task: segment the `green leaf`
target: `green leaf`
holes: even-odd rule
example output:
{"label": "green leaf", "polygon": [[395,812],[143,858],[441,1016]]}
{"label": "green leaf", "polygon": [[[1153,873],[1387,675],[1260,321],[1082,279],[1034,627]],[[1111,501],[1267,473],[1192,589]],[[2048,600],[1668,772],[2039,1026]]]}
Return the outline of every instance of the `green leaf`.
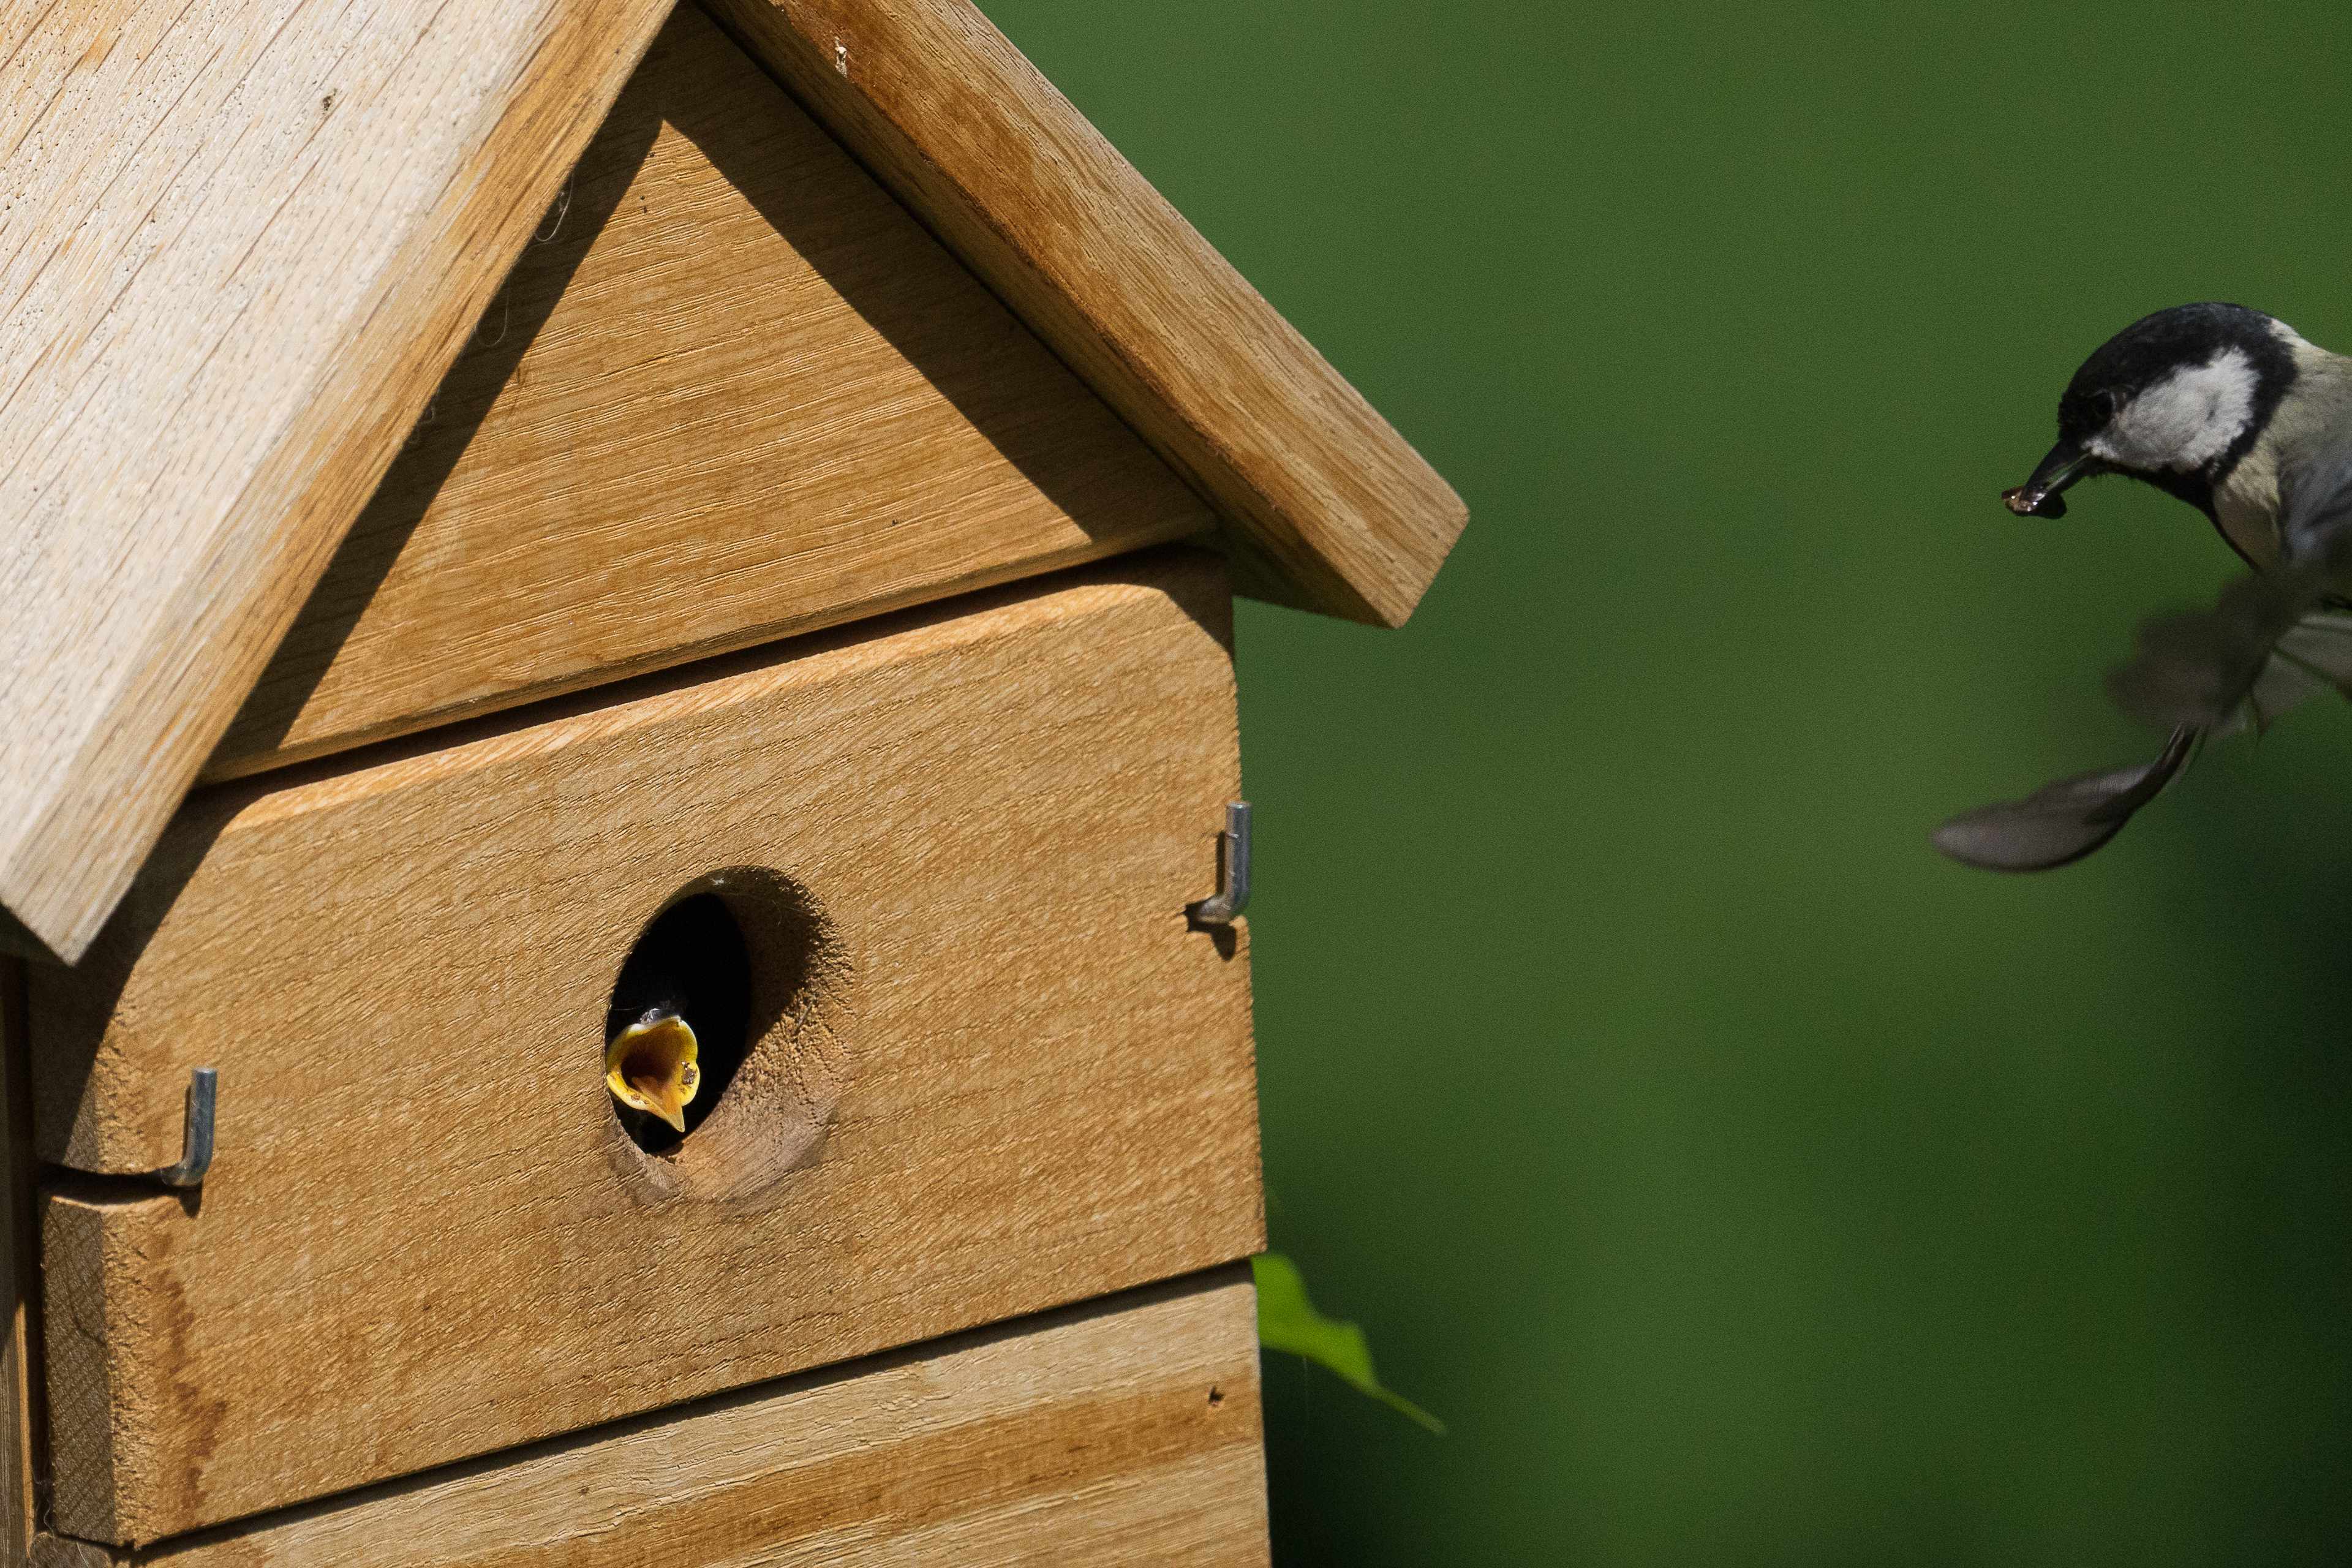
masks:
{"label": "green leaf", "polygon": [[1444,1436],[1445,1426],[1423,1409],[1381,1385],[1375,1374],[1367,1340],[1359,1324],[1326,1318],[1312,1305],[1301,1272],[1286,1256],[1268,1252],[1251,1258],[1256,1287],[1259,1341],[1263,1348],[1291,1353],[1323,1366],[1361,1393],[1392,1407],[1433,1433]]}

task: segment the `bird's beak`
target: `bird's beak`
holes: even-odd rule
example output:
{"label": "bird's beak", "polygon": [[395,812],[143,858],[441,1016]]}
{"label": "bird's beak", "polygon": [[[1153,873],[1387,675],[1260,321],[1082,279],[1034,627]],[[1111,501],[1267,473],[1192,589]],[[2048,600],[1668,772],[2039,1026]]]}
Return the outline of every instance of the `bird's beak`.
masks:
{"label": "bird's beak", "polygon": [[685,1131],[684,1110],[698,1089],[698,1041],[692,1027],[676,1014],[653,1016],[623,1030],[606,1048],[607,1081],[612,1093],[624,1103],[658,1117],[682,1134]]}
{"label": "bird's beak", "polygon": [[2003,492],[2002,498],[2011,511],[2018,516],[2063,517],[2067,510],[2060,494],[2073,483],[2103,470],[2099,460],[2072,439],[2061,439],[2043,458],[2025,484]]}

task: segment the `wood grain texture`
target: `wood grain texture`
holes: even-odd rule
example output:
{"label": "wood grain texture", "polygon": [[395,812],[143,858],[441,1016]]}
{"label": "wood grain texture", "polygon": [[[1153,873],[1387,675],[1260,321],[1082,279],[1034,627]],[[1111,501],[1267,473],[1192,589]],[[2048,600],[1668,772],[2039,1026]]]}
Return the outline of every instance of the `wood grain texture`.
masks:
{"label": "wood grain texture", "polygon": [[1389,424],[1179,215],[967,0],[706,0],[707,6],[1147,439],[1232,520],[1244,590],[1360,620],[1398,626],[1418,601],[1465,524],[1463,502]]}
{"label": "wood grain texture", "polygon": [[698,9],[688,6],[667,24],[580,163],[544,234],[525,254],[264,675],[207,771],[226,777],[431,723],[1213,528],[1208,507]]}
{"label": "wood grain texture", "polygon": [[1255,1568],[1268,1562],[1254,1294],[1246,1279],[1221,1271],[761,1388],[303,1510],[212,1540],[134,1552],[102,1552],[55,1539],[43,1542],[42,1568],[147,1563],[198,1568],[679,1568],[755,1563],[767,1568],[1166,1564],[1175,1568]]}
{"label": "wood grain texture", "polygon": [[104,3],[8,5],[0,21],[0,599],[27,609],[0,622],[0,906],[49,954],[79,957],[187,789],[671,4],[671,0],[532,0],[459,6],[435,0],[115,0]]}
{"label": "wood grain texture", "polygon": [[[62,1184],[45,1209],[56,1516],[64,1533],[115,1542],[150,1541],[502,1447],[1244,1256],[1262,1241],[1245,946],[1189,929],[1183,908],[1213,889],[1222,808],[1237,786],[1224,579],[1214,556],[1176,550],[961,606],[598,694],[605,702],[360,768],[200,795],[159,849],[89,960],[32,975],[37,1131],[46,1155],[94,1172],[139,1172],[173,1156],[188,1070],[220,1068],[220,1143],[199,1207]],[[639,928],[676,892],[724,868],[767,868],[798,888],[790,921],[744,904],[759,1017],[751,1059],[674,1161],[646,1157],[623,1137],[602,1082],[604,1008]]]}

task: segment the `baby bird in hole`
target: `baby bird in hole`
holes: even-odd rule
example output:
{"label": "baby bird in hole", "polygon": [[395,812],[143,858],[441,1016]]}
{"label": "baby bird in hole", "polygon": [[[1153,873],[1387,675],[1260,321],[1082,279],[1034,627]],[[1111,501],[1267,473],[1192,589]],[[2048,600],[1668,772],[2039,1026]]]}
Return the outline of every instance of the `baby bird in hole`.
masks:
{"label": "baby bird in hole", "polygon": [[2145,763],[2066,778],[2023,799],[1967,812],[1937,828],[1933,842],[1949,858],[1984,868],[2032,871],[2068,864],[2099,848],[2176,776],[2206,738],[2265,727],[2291,706],[2326,691],[2352,691],[2352,360],[2313,345],[2279,320],[2241,305],[2199,302],[2146,316],[2102,345],[2076,371],[2059,403],[2057,440],[2024,483],[2002,496],[2013,514],[2053,519],[2065,515],[2064,491],[2086,478],[2116,473],[2151,484],[2200,510],[2252,572],[2227,586],[2211,610],[2163,615],[2142,623],[2134,657],[2109,674],[2109,694],[2126,712],[2168,732],[2158,757]]}
{"label": "baby bird in hole", "polygon": [[694,1030],[671,1005],[656,1005],[614,1035],[605,1050],[606,1083],[632,1135],[644,1143],[651,1130],[642,1122],[632,1124],[629,1116],[657,1119],[682,1136],[686,1131],[686,1108],[699,1088],[698,1042]]}
{"label": "baby bird in hole", "polygon": [[649,1152],[667,1153],[718,1107],[745,1056],[751,1031],[751,977],[749,952],[741,930],[721,897],[702,891],[670,905],[647,925],[622,965],[606,1014],[604,1070],[616,1114],[634,1142]]}

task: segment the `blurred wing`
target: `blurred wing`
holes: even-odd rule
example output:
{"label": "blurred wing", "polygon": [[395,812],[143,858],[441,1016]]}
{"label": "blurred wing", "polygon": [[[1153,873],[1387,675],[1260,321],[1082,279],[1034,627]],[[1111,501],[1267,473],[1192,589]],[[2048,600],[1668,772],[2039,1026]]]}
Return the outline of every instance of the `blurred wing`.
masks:
{"label": "blurred wing", "polygon": [[1991,805],[1952,818],[1935,830],[1932,842],[1946,855],[1967,865],[2011,872],[2052,868],[2081,858],[2105,844],[2181,770],[2200,738],[2249,727],[2260,730],[2296,705],[2331,690],[2352,698],[2352,616],[2343,613],[2352,594],[2352,441],[2307,466],[2281,497],[2282,563],[2228,584],[2210,610],[2167,614],[2142,623],[2134,657],[2109,675],[2109,693],[2127,713],[2171,731],[2162,753],[2147,764],[2080,775],[2058,782],[2022,800]]}
{"label": "blurred wing", "polygon": [[2274,651],[2278,660],[2295,666],[2309,678],[2352,697],[2352,616],[2331,608],[2308,615],[2282,637]]}
{"label": "blurred wing", "polygon": [[[2133,658],[2108,674],[2108,691],[2124,711],[2153,725],[2217,731],[2233,728],[2251,717],[2265,723],[2282,706],[2265,712],[2256,700],[2282,638],[2318,608],[2322,597],[2305,572],[2283,570],[2243,576],[2227,586],[2211,610],[2168,613],[2141,623]],[[2288,705],[2311,694],[2287,668],[2262,695],[2272,704]]]}
{"label": "blurred wing", "polygon": [[2340,578],[2352,563],[2352,441],[2312,460],[2297,473],[2282,479],[2280,535],[2284,563],[2290,567],[2315,567]]}
{"label": "blurred wing", "polygon": [[2352,616],[2330,608],[2307,615],[2280,637],[2231,728],[2251,726],[2259,731],[2300,702],[2331,691],[2352,699]]}
{"label": "blurred wing", "polygon": [[2111,840],[2136,811],[2155,798],[2185,764],[2198,738],[2194,730],[2176,729],[2160,754],[2149,763],[2079,775],[2055,783],[2022,800],[1989,805],[1951,818],[1935,830],[1931,840],[1940,852],[1962,864],[1992,870],[2026,871],[2054,868],[2082,858]]}
{"label": "blurred wing", "polygon": [[2352,447],[2312,462],[2282,497],[2282,563],[2273,570],[2249,574],[2227,585],[2210,610],[2164,614],[2140,625],[2134,657],[2109,675],[2109,693],[2124,710],[2157,727],[2187,726],[2215,734],[2266,726],[2288,709],[2331,689],[2352,694],[2352,624],[2336,611],[2352,583]]}

